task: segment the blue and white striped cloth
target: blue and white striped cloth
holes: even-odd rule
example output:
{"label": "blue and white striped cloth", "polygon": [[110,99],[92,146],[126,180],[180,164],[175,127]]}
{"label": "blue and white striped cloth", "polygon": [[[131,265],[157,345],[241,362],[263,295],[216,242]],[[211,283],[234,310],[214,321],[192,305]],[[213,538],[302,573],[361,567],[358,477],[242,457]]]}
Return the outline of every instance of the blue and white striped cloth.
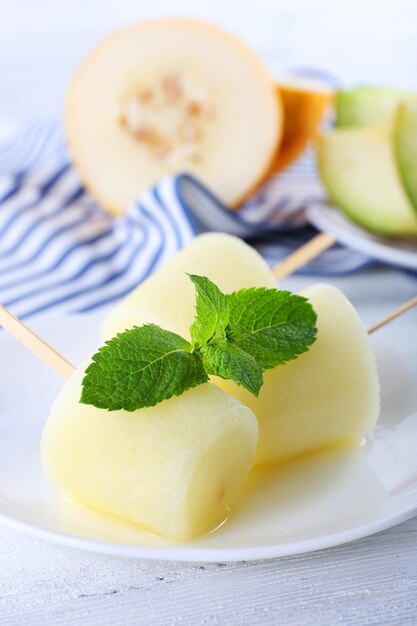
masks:
{"label": "blue and white striped cloth", "polygon": [[[236,214],[231,214],[213,194],[191,176],[181,174],[166,178],[140,196],[121,218],[114,219],[107,215],[84,190],[77,173],[70,163],[59,124],[38,123],[29,125],[0,145],[0,301],[22,319],[49,310],[79,312],[89,311],[120,299],[187,244],[197,233],[209,230],[227,231],[245,238],[261,252],[272,266],[313,236],[316,232],[306,224],[304,207],[321,196],[322,191],[316,177],[312,156],[308,155],[284,174],[271,178],[257,194]],[[336,245],[303,269],[304,273],[331,275],[353,272],[369,264],[369,259],[358,253]]]}

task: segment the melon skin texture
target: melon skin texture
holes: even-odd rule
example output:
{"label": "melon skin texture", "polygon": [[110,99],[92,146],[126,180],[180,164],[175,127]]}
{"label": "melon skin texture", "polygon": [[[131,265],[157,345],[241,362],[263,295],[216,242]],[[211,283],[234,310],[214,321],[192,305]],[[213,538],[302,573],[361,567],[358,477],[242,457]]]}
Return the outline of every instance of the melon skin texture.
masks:
{"label": "melon skin texture", "polygon": [[417,94],[403,90],[380,87],[360,86],[350,90],[342,90],[338,92],[336,99],[336,126],[341,127],[364,127],[384,129],[388,131],[392,129],[397,109],[401,102],[408,100],[413,100],[417,101]]}
{"label": "melon skin texture", "polygon": [[212,384],[206,383],[155,406],[131,412],[121,411],[110,412],[79,403],[84,368],[79,368],[66,383],[54,404],[44,429],[41,445],[42,464],[46,476],[61,489],[64,495],[74,501],[94,509],[128,521],[170,539],[185,540],[208,532],[225,519],[229,507],[252,465],[256,447],[258,430],[256,418],[248,408]]}
{"label": "melon skin texture", "polygon": [[[139,23],[108,37],[86,59],[74,76],[67,98],[66,127],[70,152],[87,188],[103,207],[114,215],[119,215],[146,189],[164,176],[180,171],[187,171],[197,176],[229,206],[237,206],[267,173],[279,142],[283,125],[281,102],[277,99],[273,82],[258,58],[238,40],[216,27],[192,20],[167,19]],[[184,130],[174,119],[196,98],[210,106],[213,118],[204,122],[202,137],[189,137],[167,158],[160,155],[167,146],[166,140],[157,147],[158,156],[136,135],[126,131],[126,125],[122,124],[123,108],[150,89],[153,93],[170,76],[179,76],[187,88],[187,98],[167,105],[164,117],[149,122],[148,115],[154,115],[145,102],[148,123],[147,132],[169,128],[168,145]],[[200,149],[197,158],[191,158],[189,154],[196,146]]]}
{"label": "melon skin texture", "polygon": [[254,465],[277,463],[337,444],[353,445],[358,443],[375,423],[379,414],[379,385],[375,360],[369,337],[352,305],[339,290],[329,285],[317,284],[304,290],[300,293],[309,300],[317,314],[318,333],[316,341],[308,351],[296,359],[265,373],[263,386],[258,399],[231,381],[216,379],[215,383],[253,410],[259,421],[259,441]]}
{"label": "melon skin texture", "polygon": [[397,161],[400,173],[404,186],[415,209],[417,210],[417,102],[415,103],[408,103],[400,106],[395,120],[394,131],[394,144]]}
{"label": "melon skin texture", "polygon": [[417,215],[403,186],[396,160],[392,138],[386,131],[376,129],[356,128],[354,129],[339,129],[320,135],[317,146],[317,156],[320,175],[332,202],[345,211],[350,218],[367,229],[383,235],[402,236],[415,236],[417,232]]}
{"label": "melon skin texture", "polygon": [[221,233],[207,233],[197,237],[162,268],[135,289],[111,310],[103,324],[102,335],[104,339],[108,339],[129,328],[146,323],[155,323],[166,329],[179,334],[185,338],[191,337],[189,330],[195,316],[195,288],[187,274],[197,274],[207,276],[225,293],[249,287],[276,287],[276,280],[264,259],[251,247],[237,237]]}

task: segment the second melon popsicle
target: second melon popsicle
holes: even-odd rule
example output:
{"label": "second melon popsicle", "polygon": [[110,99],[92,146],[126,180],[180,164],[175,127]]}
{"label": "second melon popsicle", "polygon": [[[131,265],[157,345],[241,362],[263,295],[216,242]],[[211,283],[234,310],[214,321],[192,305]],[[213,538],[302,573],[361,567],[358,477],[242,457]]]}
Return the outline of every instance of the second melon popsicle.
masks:
{"label": "second melon popsicle", "polygon": [[264,373],[264,383],[258,399],[230,381],[215,379],[218,385],[253,410],[259,420],[259,437],[255,463],[259,465],[279,462],[336,444],[357,445],[378,419],[380,406],[379,397],[379,382],[374,355],[369,336],[353,306],[340,290],[328,284],[313,284],[299,293],[308,299],[317,314],[317,338],[310,350],[293,361]]}
{"label": "second melon popsicle", "polygon": [[172,260],[135,289],[112,309],[105,320],[102,330],[103,338],[109,338],[135,325],[151,322],[177,333],[187,338],[195,313],[195,293],[193,285],[187,275],[192,273],[208,277],[225,293],[249,287],[276,287],[276,280],[265,260],[250,246],[237,237],[222,233],[207,233],[198,236],[185,248],[176,254]]}
{"label": "second melon popsicle", "polygon": [[[369,338],[354,308],[339,290],[328,285],[313,285],[301,293],[310,300],[318,316],[318,332],[317,339],[311,350],[294,361],[264,373],[265,383],[258,399],[228,380],[213,378],[214,382],[253,410],[259,420],[259,440],[255,464],[262,464],[280,461],[337,443],[357,443],[375,422],[379,413],[379,384],[375,361]],[[259,254],[234,236],[212,233],[198,237],[169,263],[136,289],[110,312],[103,326],[103,335],[108,338],[132,326],[151,322],[188,337],[188,329],[194,316],[194,293],[186,273],[198,273],[207,276],[226,292],[252,287],[273,287],[277,285],[273,273]]]}

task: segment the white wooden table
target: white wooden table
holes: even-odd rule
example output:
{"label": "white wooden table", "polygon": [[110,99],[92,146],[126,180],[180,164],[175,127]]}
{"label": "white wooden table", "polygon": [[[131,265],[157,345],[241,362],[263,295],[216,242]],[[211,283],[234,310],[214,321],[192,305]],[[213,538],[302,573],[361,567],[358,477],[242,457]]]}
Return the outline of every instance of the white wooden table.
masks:
{"label": "white wooden table", "polygon": [[[142,625],[215,626],[296,625],[417,625],[417,518],[390,530],[352,544],[315,553],[266,562],[204,565],[146,562],[96,555],[56,546],[0,528],[0,626],[137,626]],[[287,3],[265,0],[246,5],[236,1],[213,0],[209,3],[196,3],[192,0],[155,0],[151,3],[93,0],[62,3],[45,0],[35,6],[32,0],[0,0],[0,126],[24,119],[59,115],[69,75],[78,61],[105,32],[137,18],[168,14],[196,15],[216,21],[244,36],[265,58],[273,71],[296,65],[321,67],[348,81],[367,81],[416,87],[417,59],[415,39],[416,5],[408,0],[347,0],[293,0]],[[344,289],[368,324],[417,293],[417,281],[393,271],[362,274],[332,282]],[[388,340],[396,344],[410,362],[416,362],[417,338],[404,335],[400,322],[385,330]],[[296,290],[310,281],[300,277],[287,283]],[[417,311],[410,313],[417,329]]]}
{"label": "white wooden table", "polygon": [[268,562],[252,562],[237,564],[190,565],[144,562],[90,554],[53,546],[6,531],[0,532],[0,622],[2,626],[140,626],[235,626],[276,625],[295,626],[364,625],[411,626],[417,624],[417,518],[398,527],[354,544],[303,556],[296,556]]}

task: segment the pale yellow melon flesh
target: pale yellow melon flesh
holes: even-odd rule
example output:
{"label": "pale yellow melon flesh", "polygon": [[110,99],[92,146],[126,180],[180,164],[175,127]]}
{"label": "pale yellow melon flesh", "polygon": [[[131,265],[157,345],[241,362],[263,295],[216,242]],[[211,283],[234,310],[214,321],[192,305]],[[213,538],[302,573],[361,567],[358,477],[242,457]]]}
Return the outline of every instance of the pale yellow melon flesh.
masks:
{"label": "pale yellow melon flesh", "polygon": [[67,381],[53,406],[42,436],[42,464],[47,477],[59,486],[65,496],[84,505],[131,522],[165,537],[180,540],[188,539],[210,530],[225,519],[230,504],[245,478],[253,462],[257,440],[257,420],[250,410],[214,385],[207,383],[152,407],[133,412],[119,411],[110,412],[79,403],[84,368],[81,368]]}
{"label": "pale yellow melon flesh", "polygon": [[264,378],[265,382],[258,399],[230,381],[218,379],[216,383],[253,410],[259,420],[259,440],[255,464],[265,464],[287,460],[330,445],[358,443],[377,420],[379,412],[379,384],[375,361],[369,337],[352,305],[339,290],[329,285],[316,284],[300,292],[310,301],[318,316],[318,332],[316,341],[308,351],[296,359],[265,373]]}
{"label": "pale yellow melon flesh", "polygon": [[[280,139],[282,124],[281,102],[277,99],[272,80],[257,57],[238,40],[219,29],[201,22],[176,19],[166,19],[140,23],[117,33],[103,41],[83,63],[73,79],[68,96],[66,126],[70,150],[86,186],[106,210],[118,216],[145,189],[163,176],[179,171],[188,171],[200,178],[228,205],[236,206],[267,172]],[[201,105],[208,115],[195,112]]]}
{"label": "pale yellow melon flesh", "polygon": [[347,90],[341,90],[337,93],[336,102],[336,116],[335,123],[337,127],[357,127],[378,128],[388,131],[392,130],[398,108],[403,102],[416,102],[417,98],[417,94],[412,92],[393,88],[370,86],[363,85]]}
{"label": "pale yellow melon flesh", "polygon": [[383,235],[400,236],[417,236],[417,214],[403,186],[395,155],[393,138],[385,130],[364,128],[341,128],[320,135],[317,147],[317,157],[320,174],[331,200],[351,218],[365,228]]}
{"label": "pale yellow melon flesh", "polygon": [[[379,410],[379,386],[375,362],[369,338],[351,304],[340,291],[328,285],[315,285],[301,292],[309,299],[318,315],[318,338],[308,352],[288,363],[264,374],[265,383],[258,399],[234,383],[217,378],[212,380],[252,409],[259,421],[259,442],[256,460],[258,464],[280,461],[337,443],[357,443],[376,421]],[[224,235],[211,234],[199,237],[161,270],[133,292],[109,314],[103,329],[106,338],[136,323],[152,322],[189,337],[188,327],[194,316],[194,292],[183,272],[187,271],[205,273],[225,291],[254,286],[274,287],[275,278],[259,254],[235,238]]]}
{"label": "pale yellow melon flesh", "polygon": [[191,273],[206,276],[216,283],[222,291],[226,293],[243,288],[252,287],[276,287],[276,280],[264,259],[251,247],[238,238],[230,235],[219,233],[208,233],[196,237],[191,244],[181,251],[166,265],[134,290],[111,310],[104,323],[102,331],[103,337],[107,339],[135,325],[146,323],[155,323],[184,337],[189,339],[189,329],[195,314],[195,288],[187,274]]}

